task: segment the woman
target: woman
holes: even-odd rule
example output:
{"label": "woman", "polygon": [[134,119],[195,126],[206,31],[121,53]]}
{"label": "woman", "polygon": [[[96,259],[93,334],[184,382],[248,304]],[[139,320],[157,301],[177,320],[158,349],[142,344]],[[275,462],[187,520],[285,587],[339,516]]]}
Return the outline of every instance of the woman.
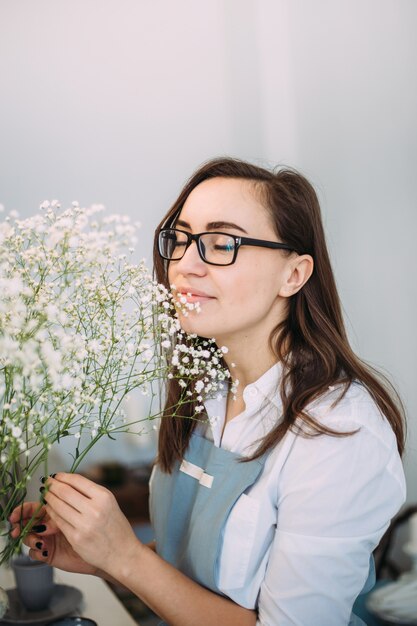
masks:
{"label": "woman", "polygon": [[[190,302],[200,302],[200,311],[180,316],[183,329],[200,337],[214,337],[217,344],[229,347],[224,358],[234,380],[240,380],[235,396],[228,387],[221,398],[205,399],[208,420],[163,419],[160,427],[158,461],[151,479],[151,512],[156,542],[146,547],[136,538],[110,492],[80,476],[60,473],[48,479],[44,519],[26,539],[32,557],[63,569],[94,574],[119,581],[135,593],[170,626],[218,625],[333,626],[364,623],[351,613],[355,598],[373,585],[372,552],[406,496],[400,456],[403,449],[403,422],[399,401],[353,353],[348,342],[326,246],[317,198],[310,184],[296,172],[283,170],[276,173],[233,159],[217,159],[202,166],[189,181],[156,232],[155,257],[156,277]],[[175,380],[168,383],[167,407],[178,400],[181,391]],[[23,516],[29,518],[36,504],[26,503]],[[182,416],[193,415],[193,407],[182,405]],[[16,525],[21,514],[18,508],[10,519]]]}

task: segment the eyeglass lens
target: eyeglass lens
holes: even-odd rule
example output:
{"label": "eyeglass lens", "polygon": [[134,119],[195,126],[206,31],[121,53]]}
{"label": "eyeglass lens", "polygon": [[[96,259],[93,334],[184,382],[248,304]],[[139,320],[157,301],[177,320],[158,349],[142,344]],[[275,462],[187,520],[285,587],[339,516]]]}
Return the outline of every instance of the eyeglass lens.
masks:
{"label": "eyeglass lens", "polygon": [[[205,233],[199,237],[199,250],[204,260],[210,263],[227,265],[233,261],[235,249],[235,241],[233,237],[220,233]],[[159,241],[160,251],[163,257],[172,260],[180,260],[185,253],[188,242],[187,234],[174,229],[166,229],[160,232]]]}

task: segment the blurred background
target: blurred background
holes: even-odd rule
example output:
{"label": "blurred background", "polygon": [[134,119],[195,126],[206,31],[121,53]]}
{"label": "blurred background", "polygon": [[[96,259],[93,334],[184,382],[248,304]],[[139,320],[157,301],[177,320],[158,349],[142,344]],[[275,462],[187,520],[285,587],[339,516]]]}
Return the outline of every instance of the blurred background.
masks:
{"label": "blurred background", "polygon": [[[43,200],[58,198],[64,207],[76,199],[83,205],[100,202],[113,212],[126,213],[142,223],[136,258],[150,258],[153,230],[176,196],[183,184],[200,163],[214,156],[233,155],[267,167],[283,163],[297,168],[311,180],[319,193],[335,273],[353,346],[361,357],[385,372],[399,389],[408,412],[409,430],[405,460],[409,503],[417,502],[417,345],[415,327],[417,297],[415,245],[417,214],[417,3],[413,0],[152,0],[18,0],[0,0],[0,201],[7,210],[17,209],[23,218],[35,213]],[[118,445],[104,441],[88,461],[125,462],[136,466],[152,462],[156,438],[151,429],[146,436],[122,435]],[[56,467],[65,467],[65,447],[56,452]],[[137,398],[130,409],[133,413],[147,410]]]}

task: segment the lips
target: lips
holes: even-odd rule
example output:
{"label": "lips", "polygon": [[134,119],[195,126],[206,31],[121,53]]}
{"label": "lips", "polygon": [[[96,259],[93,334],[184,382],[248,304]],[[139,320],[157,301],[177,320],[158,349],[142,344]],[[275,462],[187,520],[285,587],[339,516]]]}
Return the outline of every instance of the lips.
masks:
{"label": "lips", "polygon": [[209,299],[214,299],[214,297],[200,290],[191,287],[184,286],[180,287],[177,287],[175,291],[177,295],[185,296],[188,300]]}

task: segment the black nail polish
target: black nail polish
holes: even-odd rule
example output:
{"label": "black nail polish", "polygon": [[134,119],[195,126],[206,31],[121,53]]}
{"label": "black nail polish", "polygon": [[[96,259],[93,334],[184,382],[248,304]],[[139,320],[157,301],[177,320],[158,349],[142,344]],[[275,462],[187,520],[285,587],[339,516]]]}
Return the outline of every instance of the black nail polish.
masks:
{"label": "black nail polish", "polygon": [[55,478],[56,474],[57,473],[53,473],[49,475],[50,477]]}
{"label": "black nail polish", "polygon": [[41,478],[40,476],[40,480],[42,483],[46,483],[45,482],[47,479],[47,477],[43,476]]}
{"label": "black nail polish", "polygon": [[45,491],[45,487],[43,486],[42,485],[39,489],[40,492],[43,493],[41,492]]}
{"label": "black nail polish", "polygon": [[47,502],[42,496],[41,499],[42,504],[47,505]]}
{"label": "black nail polish", "polygon": [[45,531],[46,529],[46,525],[42,524],[38,525],[36,525],[32,527],[32,531],[37,532],[35,533],[40,533]]}
{"label": "black nail polish", "polygon": [[42,549],[43,544],[41,544],[43,543],[39,541],[35,543],[36,548],[40,550],[41,549]]}
{"label": "black nail polish", "polygon": [[48,551],[43,551],[42,554],[43,557],[47,557],[48,555]]}

